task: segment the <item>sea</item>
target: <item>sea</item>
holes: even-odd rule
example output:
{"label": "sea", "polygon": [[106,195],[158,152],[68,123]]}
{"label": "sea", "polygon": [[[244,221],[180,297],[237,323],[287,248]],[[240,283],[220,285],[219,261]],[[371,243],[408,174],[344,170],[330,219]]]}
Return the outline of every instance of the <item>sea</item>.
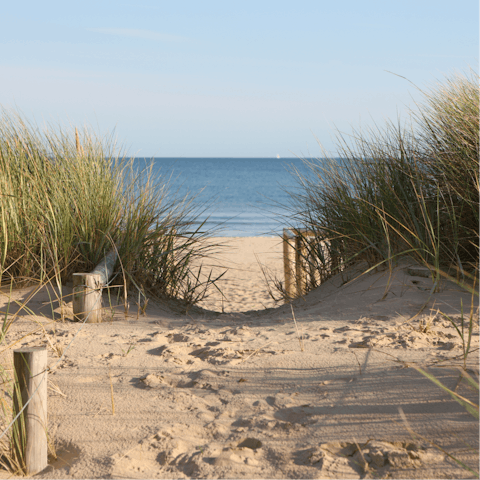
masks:
{"label": "sea", "polygon": [[291,213],[289,192],[294,192],[299,186],[293,173],[295,169],[303,174],[308,174],[308,169],[300,158],[150,158],[136,157],[133,162],[136,168],[141,169],[148,165],[152,165],[153,172],[158,180],[159,189],[168,179],[170,193],[179,198],[189,195],[195,197],[195,202],[198,206],[195,225],[203,224],[201,230],[215,230],[215,236],[239,237],[260,236],[276,236],[286,227],[291,226],[289,217]]}

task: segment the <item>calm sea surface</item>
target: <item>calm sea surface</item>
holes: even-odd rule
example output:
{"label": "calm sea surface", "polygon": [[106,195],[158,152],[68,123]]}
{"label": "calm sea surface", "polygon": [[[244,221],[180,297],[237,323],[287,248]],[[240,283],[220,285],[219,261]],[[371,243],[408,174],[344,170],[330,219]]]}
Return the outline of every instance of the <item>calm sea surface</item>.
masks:
{"label": "calm sea surface", "polygon": [[281,232],[286,223],[279,217],[289,212],[280,205],[287,205],[289,197],[283,189],[293,190],[296,186],[295,179],[289,171],[292,165],[302,172],[308,172],[301,160],[296,158],[171,158],[156,158],[152,159],[136,158],[134,163],[140,168],[153,161],[154,172],[160,172],[162,178],[171,177],[171,191],[178,191],[178,195],[199,194],[197,198],[198,202],[213,201],[199,218],[202,222],[208,217],[205,228],[221,226],[218,236],[266,236]]}

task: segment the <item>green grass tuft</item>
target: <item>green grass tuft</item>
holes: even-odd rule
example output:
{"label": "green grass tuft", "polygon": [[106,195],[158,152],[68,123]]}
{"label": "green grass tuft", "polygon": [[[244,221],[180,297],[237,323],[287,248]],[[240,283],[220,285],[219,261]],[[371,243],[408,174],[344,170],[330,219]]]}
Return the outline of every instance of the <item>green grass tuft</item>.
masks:
{"label": "green grass tuft", "polygon": [[139,293],[157,298],[178,298],[192,304],[201,300],[215,279],[198,271],[196,265],[216,246],[203,242],[211,233],[192,227],[202,208],[194,203],[194,197],[181,198],[170,192],[168,179],[154,176],[151,166],[143,171],[135,171],[133,161],[119,152],[111,136],[101,139],[87,130],[79,134],[77,130],[66,131],[59,128],[42,132],[22,119],[18,113],[2,110],[0,116],[0,283],[51,282],[61,288],[74,272],[90,272],[109,250],[118,247],[125,289],[135,294]]}
{"label": "green grass tuft", "polygon": [[[369,267],[393,261],[400,256],[408,255],[429,268],[438,282],[441,271],[459,280],[470,281],[478,265],[479,251],[479,91],[477,74],[471,73],[466,76],[456,75],[429,92],[423,92],[424,101],[405,124],[389,122],[384,127],[377,127],[366,132],[354,132],[350,135],[337,134],[339,159],[327,158],[305,162],[309,168],[308,175],[293,171],[298,181],[298,188],[290,192],[291,223],[297,227],[303,227],[315,233],[313,252],[318,268],[323,267],[326,258],[340,258],[337,269],[364,260]],[[328,255],[323,254],[322,245],[328,250]]]}

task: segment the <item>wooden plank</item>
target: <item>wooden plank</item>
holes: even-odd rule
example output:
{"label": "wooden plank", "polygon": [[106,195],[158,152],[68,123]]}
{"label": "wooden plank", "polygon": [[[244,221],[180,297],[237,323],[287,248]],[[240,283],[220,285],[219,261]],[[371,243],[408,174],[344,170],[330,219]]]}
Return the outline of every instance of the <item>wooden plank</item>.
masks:
{"label": "wooden plank", "polygon": [[27,475],[33,475],[45,469],[48,463],[47,454],[47,349],[43,347],[31,347],[14,350],[14,362],[15,384],[13,400],[13,413],[15,417],[33,394],[32,398],[13,426],[14,448],[17,458],[22,468]]}
{"label": "wooden plank", "polygon": [[117,258],[118,257],[116,249],[113,249],[103,258],[91,273],[91,274],[95,274],[100,276],[100,281],[103,287],[107,284],[109,279],[113,273]]}

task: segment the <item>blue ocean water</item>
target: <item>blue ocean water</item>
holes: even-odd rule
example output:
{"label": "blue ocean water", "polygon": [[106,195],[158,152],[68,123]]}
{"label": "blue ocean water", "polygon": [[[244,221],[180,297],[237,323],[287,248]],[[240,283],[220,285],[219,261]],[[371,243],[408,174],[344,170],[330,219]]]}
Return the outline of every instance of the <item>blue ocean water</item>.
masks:
{"label": "blue ocean water", "polygon": [[289,197],[285,190],[293,190],[297,185],[295,178],[291,173],[292,166],[305,174],[308,170],[299,158],[152,158],[135,158],[135,164],[139,168],[153,162],[154,173],[160,173],[163,178],[171,178],[170,191],[178,191],[178,195],[192,194],[197,195],[197,202],[213,201],[199,218],[199,222],[206,221],[204,228],[222,227],[217,235],[228,236],[268,236],[277,234],[287,225],[281,215],[288,215],[288,209],[281,208],[289,203]]}

